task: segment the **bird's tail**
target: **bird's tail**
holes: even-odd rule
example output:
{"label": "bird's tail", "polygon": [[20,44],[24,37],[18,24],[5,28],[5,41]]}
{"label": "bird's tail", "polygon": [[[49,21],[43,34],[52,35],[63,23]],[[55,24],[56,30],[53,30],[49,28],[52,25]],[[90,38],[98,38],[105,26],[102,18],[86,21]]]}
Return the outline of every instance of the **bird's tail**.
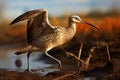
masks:
{"label": "bird's tail", "polygon": [[23,48],[15,53],[16,55],[20,55],[25,53],[28,52],[39,51],[39,48],[34,47],[29,45],[30,46],[25,46],[27,47]]}
{"label": "bird's tail", "polygon": [[28,19],[32,19],[39,14],[40,14],[44,11],[46,10],[42,9],[37,9],[35,10],[29,11],[25,13],[23,13],[23,14],[19,16],[10,23],[10,25],[14,24],[21,21]]}

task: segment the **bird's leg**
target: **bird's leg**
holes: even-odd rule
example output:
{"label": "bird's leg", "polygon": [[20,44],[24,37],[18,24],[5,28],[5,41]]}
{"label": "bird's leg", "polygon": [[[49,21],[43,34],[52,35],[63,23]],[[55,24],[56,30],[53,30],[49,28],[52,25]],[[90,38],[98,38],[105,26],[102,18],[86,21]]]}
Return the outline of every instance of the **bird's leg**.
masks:
{"label": "bird's leg", "polygon": [[47,56],[53,59],[58,62],[60,67],[60,72],[62,70],[62,66],[61,61],[54,57],[49,54],[48,55],[48,51],[45,51],[46,56]]}
{"label": "bird's leg", "polygon": [[[79,50],[78,58],[80,59],[83,46],[83,44],[82,42]],[[80,62],[78,60],[78,67],[80,67]]]}
{"label": "bird's leg", "polygon": [[30,68],[30,54],[33,52],[28,52],[27,55],[27,70],[24,71],[32,72]]}

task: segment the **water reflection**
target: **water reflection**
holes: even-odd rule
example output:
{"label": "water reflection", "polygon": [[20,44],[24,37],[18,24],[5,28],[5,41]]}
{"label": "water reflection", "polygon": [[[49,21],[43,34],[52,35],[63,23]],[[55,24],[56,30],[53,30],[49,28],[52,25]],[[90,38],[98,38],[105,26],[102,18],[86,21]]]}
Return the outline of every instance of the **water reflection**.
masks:
{"label": "water reflection", "polygon": [[[16,71],[24,71],[27,67],[27,60],[26,57],[27,59],[27,55],[25,54],[23,54],[18,56],[14,54],[16,52],[13,50],[0,49],[0,69],[4,69]],[[50,70],[54,71],[57,69],[50,69],[48,68],[47,70],[44,68],[52,66],[52,64],[47,64],[43,61],[36,61],[35,59],[39,57],[40,57],[40,52],[39,54],[37,53],[33,53],[30,58],[30,65],[31,69],[39,71],[39,70],[42,70],[41,73],[42,71],[42,75],[43,74],[47,73],[45,71],[50,72],[52,71]],[[42,69],[43,69],[45,70],[43,71]]]}
{"label": "water reflection", "polygon": [[[18,56],[13,53],[17,52],[13,50],[3,49],[0,48],[0,69],[3,69],[11,71],[17,71],[22,72],[26,70],[27,66],[27,60],[26,57],[27,59],[27,55],[25,54],[23,54]],[[35,53],[35,52],[31,55],[30,60],[30,66],[33,71],[33,72],[37,73],[41,75],[45,75],[50,72],[59,71],[59,67],[58,69],[54,63],[54,67],[52,64],[48,64],[47,62],[47,64],[43,61],[42,60],[40,61],[35,60],[40,57],[40,53]],[[78,80],[95,80],[95,78],[93,77],[90,77],[86,78],[78,78]]]}

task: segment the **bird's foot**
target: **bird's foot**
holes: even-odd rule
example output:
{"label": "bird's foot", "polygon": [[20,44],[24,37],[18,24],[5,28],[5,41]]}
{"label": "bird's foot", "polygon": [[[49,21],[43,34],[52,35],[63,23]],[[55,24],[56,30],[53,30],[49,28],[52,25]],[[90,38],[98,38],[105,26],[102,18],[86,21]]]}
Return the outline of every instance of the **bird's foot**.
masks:
{"label": "bird's foot", "polygon": [[60,66],[60,71],[62,71],[62,66]]}
{"label": "bird's foot", "polygon": [[32,73],[31,69],[27,69],[23,72],[28,72]]}
{"label": "bird's foot", "polygon": [[59,69],[61,72],[63,68],[62,67],[61,61],[58,61],[59,65]]}

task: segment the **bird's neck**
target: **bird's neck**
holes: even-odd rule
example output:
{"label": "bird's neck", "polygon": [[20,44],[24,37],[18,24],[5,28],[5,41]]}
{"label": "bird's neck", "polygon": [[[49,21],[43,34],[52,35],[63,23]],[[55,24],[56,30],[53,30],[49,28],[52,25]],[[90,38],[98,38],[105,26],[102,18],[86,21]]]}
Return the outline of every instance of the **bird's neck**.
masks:
{"label": "bird's neck", "polygon": [[68,28],[70,28],[75,31],[73,32],[76,32],[76,23],[75,23],[71,21],[69,21],[68,24]]}

